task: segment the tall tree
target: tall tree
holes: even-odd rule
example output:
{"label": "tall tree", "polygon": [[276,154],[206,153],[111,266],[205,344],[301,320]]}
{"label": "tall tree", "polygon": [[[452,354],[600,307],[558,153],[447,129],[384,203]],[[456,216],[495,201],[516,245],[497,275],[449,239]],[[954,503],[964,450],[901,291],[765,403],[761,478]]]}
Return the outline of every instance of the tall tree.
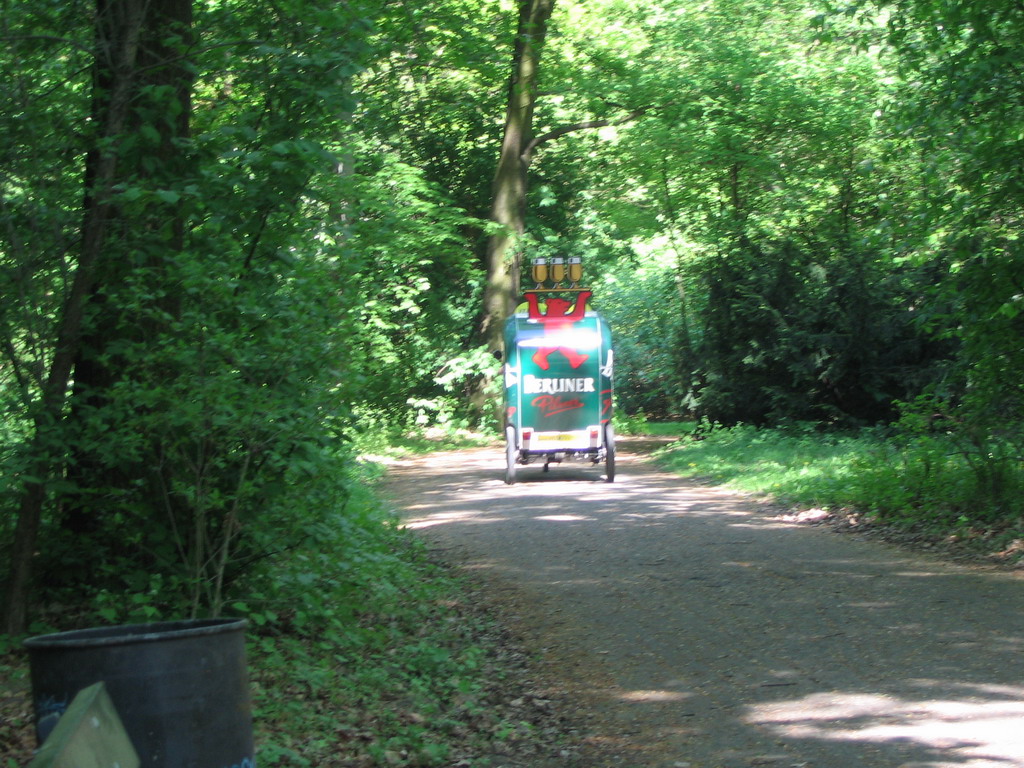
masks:
{"label": "tall tree", "polygon": [[[582,68],[587,72],[573,71],[574,63],[555,62],[551,69],[566,75],[575,87],[592,80],[589,89],[584,85],[577,90],[562,82],[557,89],[560,98],[573,102],[569,109],[550,109],[544,130],[536,131],[534,123],[538,105],[541,56],[555,4],[553,0],[521,0],[508,94],[503,137],[491,197],[490,221],[496,226],[488,241],[485,256],[486,279],[480,335],[490,350],[500,350],[503,324],[518,298],[522,256],[527,225],[528,174],[540,148],[563,137],[631,122],[648,112],[656,101],[642,88],[608,88],[607,73],[620,69],[620,60],[636,56],[637,50],[623,49],[610,51],[587,40],[577,43],[595,63]],[[611,13],[620,11],[609,8],[601,10]]]}
{"label": "tall tree", "polygon": [[917,259],[949,272],[941,285],[941,302],[959,309],[943,324],[949,333],[962,341],[960,389],[964,396],[965,416],[981,433],[1008,434],[1024,419],[1024,387],[1015,372],[1024,364],[1024,253],[1019,234],[1024,215],[1024,172],[1020,160],[1024,147],[1024,68],[1024,6],[1012,0],[934,2],[930,0],[908,0],[895,4],[888,16],[888,40],[906,84],[900,88],[901,99],[890,118],[916,142],[915,152],[922,160],[923,230],[919,232]]}
{"label": "tall tree", "polygon": [[490,220],[498,226],[488,240],[485,258],[486,277],[481,334],[490,349],[500,350],[504,321],[513,308],[518,291],[521,254],[519,241],[526,229],[527,172],[530,160],[527,149],[534,137],[533,120],[537,99],[541,57],[555,0],[520,0],[518,22],[514,46],[502,143],[493,185]]}
{"label": "tall tree", "polygon": [[[131,184],[139,167],[123,161],[134,153],[126,136],[147,134],[142,125],[131,125],[141,118],[166,157],[176,155],[181,145],[176,142],[179,127],[187,125],[190,72],[184,56],[191,27],[191,0],[123,0],[116,2],[98,0],[95,11],[94,80],[92,124],[97,126],[86,158],[84,199],[80,247],[75,271],[58,321],[52,358],[39,396],[31,411],[34,433],[28,450],[32,463],[19,504],[9,572],[6,584],[2,631],[16,635],[25,628],[28,591],[42,512],[49,484],[64,472],[66,456],[59,447],[63,442],[68,389],[75,360],[80,357],[85,310],[90,297],[96,295],[112,231],[116,230],[119,218],[131,230],[116,202],[118,185]],[[150,95],[170,86],[171,101],[165,103],[172,120],[146,109]],[[163,42],[169,39],[177,40],[169,54]],[[151,211],[142,226],[152,226]]]}
{"label": "tall tree", "polygon": [[[27,30],[47,33],[45,40],[75,39],[77,17],[95,22],[90,41],[91,98],[69,99],[51,72],[22,108],[38,117],[55,101],[91,131],[47,132],[44,121],[32,119],[37,147],[81,143],[81,153],[63,150],[67,164],[16,168],[17,178],[2,188],[4,245],[0,258],[4,283],[3,352],[21,381],[22,408],[5,398],[3,469],[6,491],[23,488],[17,532],[5,526],[14,544],[8,589],[9,628],[24,623],[24,595],[34,562],[61,562],[61,567],[36,569],[48,587],[100,578],[95,559],[109,563],[102,575],[113,592],[140,574],[197,591],[223,577],[229,542],[237,541],[240,528],[231,511],[256,509],[255,496],[271,502],[270,475],[277,483],[286,460],[320,439],[305,427],[337,422],[322,399],[309,396],[310,371],[329,373],[321,359],[337,359],[332,342],[318,332],[344,314],[332,305],[331,277],[280,273],[299,251],[291,241],[299,201],[316,210],[320,193],[333,201],[303,222],[330,220],[328,237],[338,238],[341,203],[336,157],[302,136],[316,131],[322,144],[340,145],[339,125],[352,107],[349,83],[353,58],[348,39],[333,32],[357,28],[362,20],[305,6],[306,24],[280,23],[298,38],[289,48],[264,45],[274,29],[253,5],[204,9],[204,47],[194,46],[190,2],[104,2],[92,13],[49,17],[17,3],[4,8],[19,45],[29,47]],[[66,265],[31,232],[41,210],[77,218],[80,247]],[[304,302],[303,322],[287,323],[303,343],[287,343],[265,329]],[[69,296],[57,309],[32,309],[34,294]],[[195,92],[203,109],[198,140],[189,128]],[[55,175],[64,181],[60,200],[40,195]],[[64,56],[63,78],[90,70]],[[280,364],[281,346],[295,350],[291,364]],[[46,525],[45,546],[33,546],[40,525]],[[192,83],[197,70],[204,75],[198,92]],[[322,186],[313,192],[307,183],[315,175]],[[311,28],[331,29],[315,40]],[[52,318],[53,332],[37,330]],[[70,537],[68,526],[90,536]],[[8,257],[35,253],[36,260]],[[50,375],[34,375],[41,363]]]}

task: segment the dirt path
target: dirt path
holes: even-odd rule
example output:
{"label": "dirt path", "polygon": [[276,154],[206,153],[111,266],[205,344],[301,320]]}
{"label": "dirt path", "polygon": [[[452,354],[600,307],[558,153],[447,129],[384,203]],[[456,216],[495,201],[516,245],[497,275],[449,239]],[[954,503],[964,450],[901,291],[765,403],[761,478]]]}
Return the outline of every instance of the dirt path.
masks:
{"label": "dirt path", "polygon": [[486,590],[538,654],[571,705],[586,715],[586,748],[577,763],[586,768],[745,768],[752,765],[800,768],[1024,768],[1024,582],[1013,575],[949,565],[875,542],[773,519],[771,512],[726,491],[686,484],[629,450],[629,443],[620,445],[619,476],[614,484],[601,482],[598,470],[575,465],[522,469],[520,484],[505,486],[501,450],[476,450],[408,461],[394,468],[388,487],[409,523],[450,561],[479,574]]}

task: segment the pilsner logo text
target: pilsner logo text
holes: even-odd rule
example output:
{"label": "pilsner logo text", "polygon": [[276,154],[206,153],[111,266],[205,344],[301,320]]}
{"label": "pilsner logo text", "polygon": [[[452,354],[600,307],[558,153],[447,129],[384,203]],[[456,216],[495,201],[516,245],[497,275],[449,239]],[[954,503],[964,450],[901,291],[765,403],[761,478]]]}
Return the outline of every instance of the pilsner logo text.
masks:
{"label": "pilsner logo text", "polygon": [[535,376],[531,374],[525,374],[523,382],[524,394],[528,395],[537,394],[555,394],[573,392],[595,392],[595,379],[591,377],[575,378],[544,378]]}
{"label": "pilsner logo text", "polygon": [[532,400],[530,404],[542,411],[542,417],[546,418],[560,413],[584,407],[583,404],[578,398],[564,399],[557,395],[540,395]]}

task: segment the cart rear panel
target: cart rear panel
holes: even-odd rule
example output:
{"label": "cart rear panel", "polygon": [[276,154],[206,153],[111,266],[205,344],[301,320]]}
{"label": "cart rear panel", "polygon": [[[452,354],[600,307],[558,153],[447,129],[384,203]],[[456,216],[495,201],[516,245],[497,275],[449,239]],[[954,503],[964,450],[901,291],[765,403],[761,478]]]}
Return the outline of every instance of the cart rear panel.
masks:
{"label": "cart rear panel", "polygon": [[570,322],[551,323],[535,317],[524,306],[507,322],[505,330],[506,363],[505,367],[506,423],[515,428],[517,449],[533,453],[597,450],[603,446],[604,428],[612,415],[612,359],[610,328],[596,312],[589,310]]}

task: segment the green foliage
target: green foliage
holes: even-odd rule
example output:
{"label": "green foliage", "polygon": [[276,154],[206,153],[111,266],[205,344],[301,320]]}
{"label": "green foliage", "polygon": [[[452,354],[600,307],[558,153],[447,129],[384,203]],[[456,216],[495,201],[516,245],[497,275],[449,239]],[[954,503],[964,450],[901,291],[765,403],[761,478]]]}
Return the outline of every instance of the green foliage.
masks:
{"label": "green foliage", "polygon": [[453,204],[479,218],[486,215],[501,126],[494,117],[503,109],[507,59],[516,16],[497,4],[470,0],[433,3],[429,9],[382,2],[376,16],[375,30],[370,39],[376,54],[355,83],[360,96],[359,120],[366,123],[365,139],[381,154],[417,169],[428,183],[443,188]]}
{"label": "green foliage", "polygon": [[601,301],[596,305],[611,325],[615,357],[615,381],[617,409],[626,414],[645,414],[652,418],[663,419],[687,412],[693,383],[683,377],[687,366],[695,362],[686,358],[683,340],[685,321],[679,299],[678,277],[668,268],[661,268],[658,264],[640,265],[627,262],[608,272],[595,290]]}
{"label": "green foliage", "polygon": [[[540,155],[535,196],[539,246],[586,253],[590,269],[610,276],[596,296],[616,332],[620,404],[654,414],[699,413],[716,420],[771,423],[790,418],[868,424],[894,417],[893,399],[911,397],[940,375],[955,343],[933,343],[921,321],[945,310],[943,306],[921,308],[935,281],[935,272],[898,259],[904,246],[886,216],[900,211],[917,193],[900,142],[878,131],[880,106],[888,103],[885,62],[879,53],[837,44],[822,46],[803,3],[761,4],[739,1],[712,3],[680,13],[676,3],[647,4],[641,13],[611,1],[569,11],[577,37],[567,44],[568,72],[557,65],[557,78],[577,84],[578,99],[558,96],[542,108],[550,125],[581,118],[580,103],[589,97],[593,114],[601,100],[646,109],[642,117],[621,126],[573,135]],[[551,237],[544,228],[553,215],[561,216],[560,230],[573,236]],[[587,29],[615,29],[595,44]],[[549,165],[559,184],[545,183]],[[577,188],[581,164],[587,180]]]}
{"label": "green foliage", "polygon": [[[93,17],[82,4],[48,5],[15,0],[2,9],[0,167],[0,555],[11,551],[18,494],[35,478],[47,483],[41,587],[50,600],[87,595],[91,612],[111,621],[216,611],[262,587],[274,566],[351,511],[353,448],[387,455],[396,443],[471,436],[492,427],[477,384],[494,379],[495,361],[471,341],[484,288],[480,263],[515,21],[510,5],[443,1],[427,11],[398,2],[196,5],[195,39],[180,89],[154,79],[134,93],[129,125],[98,146],[92,100]],[[808,500],[831,481],[847,501],[891,518],[995,524],[1015,514],[1024,419],[1021,206],[1022,81],[1016,74],[1024,16],[1015,2],[857,2],[819,14],[798,2],[595,2],[557,4],[542,70],[534,134],[595,123],[545,143],[530,168],[527,249],[539,255],[580,255],[615,338],[618,400],[623,431],[644,429],[644,421],[697,414],[721,423],[859,425],[898,420],[898,439],[876,441],[866,432],[829,441],[833,456],[811,456],[787,468],[784,459],[822,441],[808,431],[714,430],[687,450],[708,451],[749,442],[764,451],[760,483]],[[89,304],[71,403],[56,426],[41,417],[40,396],[79,255],[88,158],[102,148],[118,158],[120,170],[108,240]],[[728,454],[696,465],[728,475],[736,461]],[[41,457],[60,469],[38,479],[28,471]],[[191,127],[168,142],[170,122],[184,115]]]}
{"label": "green foliage", "polygon": [[902,153],[905,178],[913,181],[905,194],[883,202],[884,225],[900,238],[893,248],[901,262],[920,265],[934,284],[916,305],[922,320],[954,350],[956,364],[935,390],[956,405],[955,431],[961,431],[967,443],[982,446],[1003,426],[1020,422],[1019,378],[1011,373],[1021,365],[1019,307],[1022,265],[1018,234],[1022,191],[1017,157],[1021,147],[1022,81],[1011,74],[1020,55],[1024,16],[1019,5],[1007,2],[985,3],[968,0],[946,3],[912,0],[892,6],[858,2],[835,12],[829,32],[842,28],[861,42],[878,46],[890,71],[883,108],[878,111],[879,127],[898,137],[890,145],[890,152]]}
{"label": "green foliage", "polygon": [[981,444],[967,441],[935,407],[935,403],[924,399],[914,408],[908,409],[897,431],[869,429],[845,433],[823,433],[812,423],[783,429],[768,429],[742,425],[728,428],[708,423],[697,428],[698,440],[684,438],[661,453],[669,467],[685,476],[712,480],[743,491],[766,495],[780,503],[801,507],[869,514],[875,521],[938,535],[982,536],[996,544],[1020,536],[1024,510],[1019,502],[1024,483],[1024,466],[1016,444],[992,440]]}
{"label": "green foliage", "polygon": [[[187,312],[162,335],[126,352],[125,377],[112,388],[110,403],[92,410],[75,439],[90,455],[94,467],[107,468],[112,482],[127,476],[130,482],[81,489],[74,501],[79,514],[91,514],[93,522],[85,537],[92,545],[82,552],[82,532],[57,519],[58,528],[49,532],[61,567],[46,570],[73,580],[82,570],[91,573],[94,585],[120,593],[138,594],[135,581],[150,591],[152,581],[145,574],[159,574],[164,599],[178,593],[188,601],[179,611],[217,613],[249,561],[258,561],[310,534],[304,529],[326,511],[344,505],[345,490],[336,479],[346,460],[343,448],[344,394],[336,385],[341,339],[331,336],[337,314],[326,304],[320,317],[311,311],[296,317],[294,307],[309,304],[300,287],[317,284],[297,279],[279,294],[280,304],[274,308],[266,292],[240,329],[237,316],[221,315],[222,326],[203,308],[190,323]],[[277,312],[290,321],[279,325],[266,324]],[[68,556],[79,551],[89,559],[79,563]]]}
{"label": "green foliage", "polygon": [[614,424],[616,435],[640,435],[647,434],[649,427],[649,423],[647,417],[641,412],[637,412],[632,414],[628,414],[620,409],[614,416]]}
{"label": "green foliage", "polygon": [[750,245],[732,250],[726,258],[710,259],[698,268],[708,285],[703,370],[706,385],[699,394],[699,412],[724,422],[780,423],[790,419],[827,423],[878,423],[895,417],[894,401],[911,397],[938,378],[949,355],[946,348],[929,340],[912,310],[921,286],[883,261],[847,252],[829,253],[826,246],[800,248],[789,242],[776,247]]}
{"label": "green foliage", "polygon": [[365,476],[355,486],[346,510],[328,518],[307,545],[295,548],[280,559],[272,577],[256,592],[231,606],[233,612],[249,617],[252,627],[249,651],[260,764],[273,765],[324,765],[345,757],[372,765],[448,765],[452,734],[473,732],[475,741],[488,742],[500,728],[500,719],[488,714],[484,700],[488,676],[495,674],[490,652],[480,645],[487,619],[468,610],[462,586],[428,560],[422,544],[389,517]]}
{"label": "green foliage", "polygon": [[[1,17],[5,44],[0,58],[0,166],[0,444],[0,533],[14,521],[8,498],[18,490],[18,474],[24,471],[28,457],[19,449],[34,431],[32,417],[51,355],[55,325],[64,299],[63,286],[73,265],[80,221],[78,208],[81,198],[81,158],[87,146],[79,118],[88,111],[88,27],[80,22],[86,12],[80,2],[58,5],[23,3],[4,4]],[[65,30],[59,37],[51,34],[55,27]]]}
{"label": "green foliage", "polygon": [[[54,464],[67,468],[49,482],[52,498],[43,520],[42,585],[49,599],[89,595],[98,614],[112,620],[213,612],[248,588],[282,551],[307,540],[328,512],[346,507],[346,443],[361,427],[358,416],[372,411],[402,430],[426,419],[452,431],[472,425],[459,395],[486,367],[464,348],[480,287],[463,232],[474,225],[421,170],[404,162],[374,135],[350,131],[354,78],[383,48],[367,33],[376,2],[329,9],[316,4],[196,8],[196,28],[208,44],[195,47],[191,132],[175,139],[181,162],[158,152],[168,106],[178,105],[170,88],[149,88],[139,95],[136,121],[114,141],[124,169],[137,168],[117,188],[118,235],[107,245],[89,310],[67,425],[53,446]],[[6,92],[27,111],[1,126],[5,136],[0,279],[5,298],[0,311],[0,414],[0,504],[10,511],[22,487],[35,406],[74,260],[66,257],[81,217],[82,169],[89,136],[72,152],[66,138],[90,112],[87,45],[60,59],[59,45],[19,37],[19,48],[4,59]],[[89,38],[88,16],[47,17],[18,2],[4,11],[5,30]],[[5,513],[0,547],[11,543],[13,516]],[[82,67],[56,80],[48,74],[63,65]]]}
{"label": "green foliage", "polygon": [[404,418],[410,397],[420,400],[464,392],[468,382],[484,368],[480,350],[466,350],[466,342],[480,295],[481,274],[467,258],[460,232],[478,222],[452,206],[449,199],[418,170],[388,156],[375,157],[354,179],[354,195],[360,202],[360,217],[350,226],[348,245],[356,259],[349,264],[347,282],[358,318],[359,334],[352,334],[352,374],[359,378],[353,393],[356,404],[384,411],[397,420]]}

